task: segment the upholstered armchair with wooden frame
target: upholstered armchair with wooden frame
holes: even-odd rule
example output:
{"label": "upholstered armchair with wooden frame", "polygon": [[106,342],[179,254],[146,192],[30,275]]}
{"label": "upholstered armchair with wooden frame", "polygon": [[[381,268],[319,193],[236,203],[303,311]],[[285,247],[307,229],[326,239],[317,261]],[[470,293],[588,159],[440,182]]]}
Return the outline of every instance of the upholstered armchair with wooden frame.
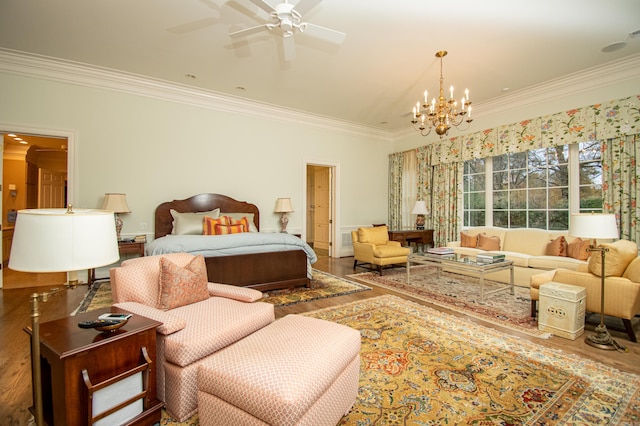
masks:
{"label": "upholstered armchair with wooden frame", "polygon": [[110,274],[114,306],[164,323],[157,330],[156,364],[158,396],[164,402],[168,413],[182,423],[197,411],[197,373],[199,366],[214,354],[273,322],[275,318],[273,305],[256,301],[263,297],[260,291],[231,285],[208,283],[204,257],[183,253],[173,253],[163,255],[142,257],[126,260],[121,265],[110,270]]}
{"label": "upholstered armchair with wooden frame", "polygon": [[354,254],[354,269],[363,264],[369,264],[368,269],[374,270],[376,268],[381,276],[383,267],[396,264],[406,264],[410,249],[402,246],[398,241],[389,241],[388,230],[387,226],[376,226],[374,227],[361,227],[356,231],[351,231]]}

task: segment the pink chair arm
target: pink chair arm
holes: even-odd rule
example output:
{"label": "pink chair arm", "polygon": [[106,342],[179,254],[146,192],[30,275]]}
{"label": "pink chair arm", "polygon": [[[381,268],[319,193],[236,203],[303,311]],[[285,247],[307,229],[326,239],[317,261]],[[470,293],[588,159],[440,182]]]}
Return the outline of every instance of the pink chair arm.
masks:
{"label": "pink chair arm", "polygon": [[164,335],[168,335],[186,328],[186,321],[182,318],[176,316],[164,311],[145,305],[135,302],[123,302],[114,304],[117,307],[128,311],[134,314],[140,315],[163,323],[163,325],[157,328],[157,332]]}
{"label": "pink chair arm", "polygon": [[243,302],[254,302],[263,298],[263,293],[254,289],[225,284],[215,283],[208,282],[208,290],[211,297],[221,297],[235,300]]}

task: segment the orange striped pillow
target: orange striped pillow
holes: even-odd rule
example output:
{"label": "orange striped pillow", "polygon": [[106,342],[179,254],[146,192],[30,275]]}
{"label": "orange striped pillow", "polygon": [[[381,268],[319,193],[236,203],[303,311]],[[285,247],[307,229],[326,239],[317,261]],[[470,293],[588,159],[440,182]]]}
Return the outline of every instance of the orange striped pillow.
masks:
{"label": "orange striped pillow", "polygon": [[242,232],[249,232],[250,228],[249,219],[245,216],[238,220],[237,220],[233,218],[229,217],[229,224],[232,225],[243,225],[244,227],[244,231]]}
{"label": "orange striped pillow", "polygon": [[216,224],[215,227],[215,235],[220,235],[233,234],[242,233],[246,232],[244,227],[245,226],[241,224],[229,225],[224,225]]}
{"label": "orange striped pillow", "polygon": [[230,224],[228,216],[222,216],[216,219],[208,216],[205,216],[203,220],[203,235],[217,235],[215,228],[216,225],[228,225]]}

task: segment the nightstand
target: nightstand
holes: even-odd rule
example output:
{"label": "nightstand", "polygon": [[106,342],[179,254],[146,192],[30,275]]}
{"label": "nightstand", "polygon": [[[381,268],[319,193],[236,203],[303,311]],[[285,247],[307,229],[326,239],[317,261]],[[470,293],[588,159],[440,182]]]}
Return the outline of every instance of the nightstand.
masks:
{"label": "nightstand", "polygon": [[[153,425],[160,422],[162,402],[157,399],[156,390],[156,328],[163,323],[135,314],[121,329],[107,333],[91,329],[78,328],[78,322],[97,319],[100,314],[108,312],[127,312],[117,308],[105,308],[40,324],[40,338],[42,393],[44,419],[48,425],[85,425],[90,417],[96,420],[109,411],[113,405],[117,408],[115,415],[121,418],[117,421],[113,418],[106,421],[121,424],[124,420],[137,425]],[[31,327],[24,329],[31,336]],[[135,401],[130,405],[125,401]]]}
{"label": "nightstand", "polygon": [[[140,256],[144,256],[144,248],[145,242],[119,241],[118,246],[119,253],[121,257],[131,254]],[[96,280],[95,273],[95,269],[88,269],[88,285],[91,286]]]}

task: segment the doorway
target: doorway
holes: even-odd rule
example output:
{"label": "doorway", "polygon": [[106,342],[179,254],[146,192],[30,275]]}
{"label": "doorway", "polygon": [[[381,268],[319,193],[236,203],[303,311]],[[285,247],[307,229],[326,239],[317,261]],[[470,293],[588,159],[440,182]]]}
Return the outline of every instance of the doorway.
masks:
{"label": "doorway", "polygon": [[0,210],[2,214],[2,272],[0,280],[0,288],[15,288],[54,284],[66,281],[66,274],[29,274],[10,270],[8,266],[17,211],[23,209],[48,208],[64,208],[68,203],[68,178],[69,138],[65,136],[49,136],[29,133],[24,131],[19,132],[3,131],[2,136],[2,189],[0,199]]}
{"label": "doorway", "polygon": [[333,245],[334,179],[334,167],[323,165],[307,164],[306,171],[306,242],[311,245],[318,256],[327,256],[331,257],[333,254]]}

